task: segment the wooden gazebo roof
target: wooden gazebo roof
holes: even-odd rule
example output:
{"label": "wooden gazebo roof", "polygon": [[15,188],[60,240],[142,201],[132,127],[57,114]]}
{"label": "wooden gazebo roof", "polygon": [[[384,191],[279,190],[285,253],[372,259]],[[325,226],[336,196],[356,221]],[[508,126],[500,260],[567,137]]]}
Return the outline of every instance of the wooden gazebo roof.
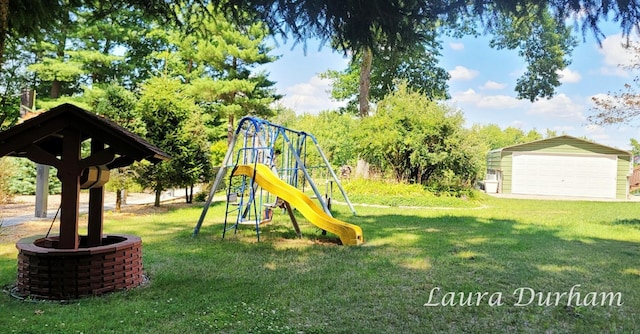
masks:
{"label": "wooden gazebo roof", "polygon": [[78,130],[81,134],[81,140],[83,141],[89,138],[96,138],[108,145],[107,151],[115,156],[112,161],[95,163],[87,162],[87,166],[106,164],[110,169],[129,165],[135,161],[139,161],[145,159],[153,163],[169,159],[168,155],[156,147],[148,143],[137,135],[111,121],[71,104],[63,104],[0,133],[0,157],[7,156],[25,157],[39,163],[56,166],[50,161],[38,154],[41,150],[48,153],[52,156],[61,156],[63,148],[61,131],[70,128]]}

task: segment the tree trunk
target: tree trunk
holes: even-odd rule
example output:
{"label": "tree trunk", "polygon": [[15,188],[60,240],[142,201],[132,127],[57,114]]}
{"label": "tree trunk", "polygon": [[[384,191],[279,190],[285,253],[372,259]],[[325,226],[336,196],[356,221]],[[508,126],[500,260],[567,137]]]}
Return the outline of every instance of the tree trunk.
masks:
{"label": "tree trunk", "polygon": [[228,116],[228,144],[230,144],[232,140],[234,132],[234,115],[230,113]]}
{"label": "tree trunk", "polygon": [[185,187],[185,196],[186,202],[187,204],[191,204],[193,201],[193,185],[189,186],[191,187]]}
{"label": "tree trunk", "polygon": [[9,4],[9,0],[0,0],[0,69],[2,69],[3,62],[5,57],[3,57],[5,48],[6,40],[8,33],[8,22]]}
{"label": "tree trunk", "polygon": [[60,97],[62,86],[62,82],[58,80],[54,80],[52,83],[51,89],[50,92],[50,98],[55,98],[53,99]]}
{"label": "tree trunk", "polygon": [[154,205],[155,207],[159,207],[160,205],[160,201],[162,189],[158,188],[156,188],[155,191],[155,198]]}
{"label": "tree trunk", "polygon": [[121,212],[122,198],[122,189],[117,189],[116,192],[115,213],[119,213]]}
{"label": "tree trunk", "polygon": [[372,51],[370,48],[366,47],[363,51],[361,69],[360,69],[359,92],[359,114],[361,118],[367,117],[369,114],[369,100],[370,84],[370,80],[372,65]]}

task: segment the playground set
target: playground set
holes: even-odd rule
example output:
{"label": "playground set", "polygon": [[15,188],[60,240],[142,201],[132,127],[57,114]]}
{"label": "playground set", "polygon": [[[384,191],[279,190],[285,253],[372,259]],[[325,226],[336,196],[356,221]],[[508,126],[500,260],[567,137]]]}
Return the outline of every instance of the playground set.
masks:
{"label": "playground set", "polygon": [[[311,223],[326,232],[337,235],[343,245],[361,245],[364,241],[361,227],[334,219],[330,211],[333,185],[337,185],[345,201],[355,216],[356,212],[333,169],[314,136],[308,133],[287,128],[256,117],[247,116],[240,120],[231,140],[229,146],[196,226],[192,235],[197,236],[203,223],[216,191],[220,186],[224,177],[228,175],[228,181],[226,193],[226,207],[223,232],[223,239],[228,231],[232,230],[236,233],[240,225],[250,225],[255,228],[257,239],[260,240],[260,226],[271,221],[274,208],[279,207],[287,211],[297,235],[302,236],[292,209],[296,209]],[[314,174],[326,177],[326,190],[323,197],[313,178]],[[304,193],[307,183],[315,195],[310,197]],[[310,145],[315,148],[316,156],[307,151]],[[229,222],[234,213],[235,221]]]}

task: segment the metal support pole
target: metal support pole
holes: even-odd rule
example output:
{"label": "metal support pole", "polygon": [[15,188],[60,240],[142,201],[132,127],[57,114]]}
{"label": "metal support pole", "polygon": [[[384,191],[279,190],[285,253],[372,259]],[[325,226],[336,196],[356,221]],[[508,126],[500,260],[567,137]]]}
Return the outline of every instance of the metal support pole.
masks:
{"label": "metal support pole", "polygon": [[198,221],[193,233],[194,237],[198,235],[200,229],[206,215],[209,207],[213,199],[215,193],[222,179],[226,172],[228,164],[231,159],[237,138],[237,131],[233,136],[229,144],[229,147],[226,153],[221,166],[217,174],[207,200],[203,208],[203,210]]}
{"label": "metal support pole", "polygon": [[300,166],[305,178],[309,183],[313,190],[315,195],[322,206],[324,212],[330,216],[333,217],[327,205],[319,191],[308,172],[303,163],[300,157],[287,136],[283,133],[285,141],[289,144],[289,148],[292,152],[298,166]]}
{"label": "metal support pole", "polygon": [[309,136],[312,140],[314,143],[317,150],[321,156],[325,163],[328,169],[336,183],[344,198],[353,214],[356,215],[356,212],[346,193],[341,184],[330,163],[325,155],[321,149],[316,139],[313,135],[309,135]]}

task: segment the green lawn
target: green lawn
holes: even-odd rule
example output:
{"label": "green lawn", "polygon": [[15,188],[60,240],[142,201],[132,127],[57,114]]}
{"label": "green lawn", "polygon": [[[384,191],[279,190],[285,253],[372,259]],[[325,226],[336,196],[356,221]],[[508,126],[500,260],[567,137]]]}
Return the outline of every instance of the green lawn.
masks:
{"label": "green lawn", "polygon": [[[338,247],[302,219],[304,239],[297,241],[286,213],[275,213],[276,223],[262,229],[262,241],[257,244],[254,232],[247,227],[224,240],[220,239],[224,207],[219,202],[210,210],[199,236],[192,239],[191,234],[202,207],[175,208],[141,216],[107,214],[106,232],[137,234],[143,238],[144,266],[150,281],[146,286],[129,291],[75,301],[68,304],[18,301],[7,294],[0,295],[0,323],[4,333],[386,333],[640,333],[640,203],[573,202],[494,199],[488,198],[475,205],[431,209],[356,207],[358,215],[353,217],[346,206],[334,205],[335,217],[362,226],[366,242],[364,246]],[[0,287],[14,284],[16,272],[16,252],[13,243],[0,244]],[[532,291],[539,296],[560,296],[557,303],[553,300],[528,303]],[[459,296],[474,296],[471,306],[460,306]],[[514,292],[522,291],[524,299],[519,301]],[[572,287],[574,292],[571,302],[567,298]],[[475,296],[483,296],[477,306]]]}

